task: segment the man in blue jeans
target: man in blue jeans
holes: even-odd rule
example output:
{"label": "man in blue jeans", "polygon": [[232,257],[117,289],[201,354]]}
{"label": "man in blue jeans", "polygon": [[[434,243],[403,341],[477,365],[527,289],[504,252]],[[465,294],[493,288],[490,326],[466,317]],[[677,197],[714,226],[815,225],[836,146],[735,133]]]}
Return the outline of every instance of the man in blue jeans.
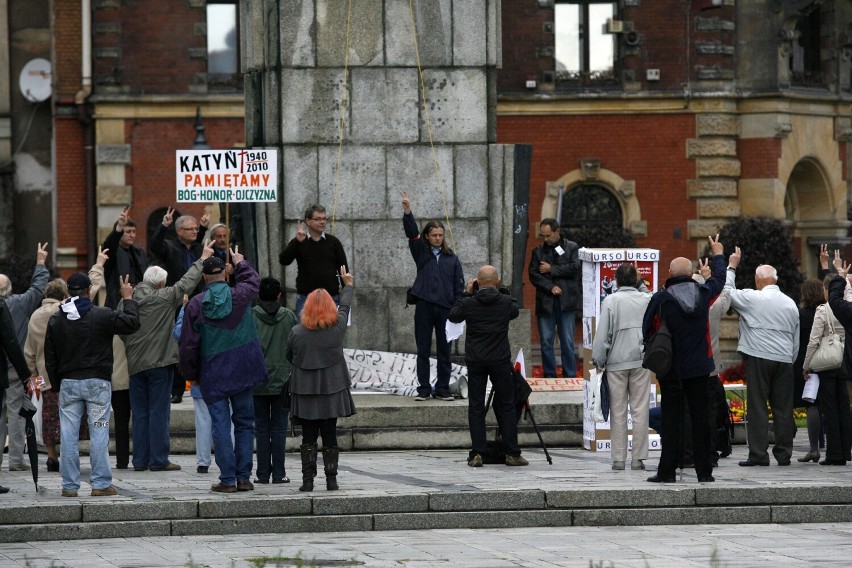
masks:
{"label": "man in blue jeans", "polygon": [[70,298],[61,304],[58,312],[49,321],[45,339],[45,365],[51,384],[59,387],[61,443],[60,467],[63,497],[76,497],[80,486],[80,469],[78,443],[79,426],[84,410],[88,413],[91,471],[89,480],[93,496],[113,496],[118,492],[113,485],[108,451],[111,396],[111,378],[113,370],[113,335],[130,335],[139,329],[138,306],[132,298],[133,289],[128,277],[120,277],[119,293],[123,302],[122,311],[94,306],[89,298],[91,281],[85,273],[75,273],[67,280]]}
{"label": "man in blue jeans", "polygon": [[536,289],[536,315],[540,339],[543,373],[544,377],[557,377],[554,350],[554,337],[557,330],[559,335],[563,377],[576,377],[576,365],[574,353],[574,314],[579,298],[579,285],[581,274],[581,263],[578,257],[579,245],[561,236],[559,223],[554,218],[547,218],[540,222],[540,236],[543,243],[533,250],[529,267],[530,280]]}
{"label": "man in blue jeans", "polygon": [[[254,490],[251,480],[254,434],[253,387],[267,380],[267,371],[261,346],[251,311],[251,303],[259,292],[260,277],[235,246],[231,252],[236,284],[233,288],[228,287],[224,260],[214,256],[204,260],[202,271],[205,284],[203,292],[194,297],[186,306],[180,339],[180,363],[184,376],[191,381],[198,381],[211,418],[216,462],[220,470],[220,482],[210,487],[213,492],[229,493]],[[231,421],[234,427],[233,441],[231,437]]]}

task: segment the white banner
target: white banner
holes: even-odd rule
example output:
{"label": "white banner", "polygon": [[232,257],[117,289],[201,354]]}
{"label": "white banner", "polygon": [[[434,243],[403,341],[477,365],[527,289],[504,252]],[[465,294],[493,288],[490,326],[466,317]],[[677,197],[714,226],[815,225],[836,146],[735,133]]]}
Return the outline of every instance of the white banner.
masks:
{"label": "white banner", "polygon": [[277,149],[233,149],[231,150],[177,150],[176,155],[176,202],[277,202],[278,166]]}
{"label": "white banner", "polygon": [[[353,391],[383,392],[405,396],[416,396],[418,383],[416,368],[417,354],[385,352],[368,350],[350,349],[346,348],[343,353],[349,368],[351,380],[351,387]],[[450,378],[450,385],[462,378],[467,378],[467,367],[452,363]],[[437,364],[436,359],[430,357],[430,383],[434,386],[437,379]]]}

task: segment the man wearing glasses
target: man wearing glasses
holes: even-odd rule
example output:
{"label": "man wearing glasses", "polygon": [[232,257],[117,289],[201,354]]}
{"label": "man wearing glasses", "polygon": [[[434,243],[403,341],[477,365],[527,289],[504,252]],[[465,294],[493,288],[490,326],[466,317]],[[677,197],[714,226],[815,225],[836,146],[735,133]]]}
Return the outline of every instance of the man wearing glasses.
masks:
{"label": "man wearing glasses", "polygon": [[[161,223],[152,237],[150,246],[151,250],[158,258],[159,262],[167,272],[166,286],[174,286],[185,274],[193,264],[202,257],[204,237],[209,220],[209,215],[205,213],[200,220],[190,215],[181,215],[175,222],[177,240],[166,238],[167,231],[173,220],[174,208],[169,207]],[[175,404],[181,403],[185,388],[185,382],[177,366],[173,381],[171,402]],[[188,295],[192,296],[199,292],[201,288],[201,283]]]}
{"label": "man wearing glasses", "polygon": [[201,217],[201,221],[190,215],[179,216],[175,222],[177,240],[167,238],[167,231],[173,221],[174,209],[169,207],[161,223],[152,237],[150,247],[168,273],[167,286],[171,286],[178,282],[193,263],[200,258],[203,250],[203,241],[210,215],[205,214]]}
{"label": "man wearing glasses", "polygon": [[298,271],[296,281],[297,296],[295,313],[299,319],[307,295],[314,290],[324,288],[338,304],[339,302],[339,287],[338,272],[341,266],[349,267],[341,241],[326,232],[327,216],[326,210],[322,205],[314,204],[305,211],[304,222],[299,221],[295,236],[278,256],[280,264],[287,266],[296,260]]}

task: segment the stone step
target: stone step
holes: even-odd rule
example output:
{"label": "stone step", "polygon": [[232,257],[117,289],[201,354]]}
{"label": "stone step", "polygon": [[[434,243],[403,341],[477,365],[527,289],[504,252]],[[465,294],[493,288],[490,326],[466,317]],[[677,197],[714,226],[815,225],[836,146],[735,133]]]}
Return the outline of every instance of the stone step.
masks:
{"label": "stone step", "polygon": [[495,491],[361,496],[345,492],[335,496],[268,496],[242,499],[239,495],[208,499],[83,502],[37,507],[6,506],[0,510],[0,542],[24,542],[34,540],[57,540],[202,535],[313,532],[445,529],[450,528],[495,528],[569,526],[618,526],[832,522],[852,522],[852,486],[779,487],[684,487],[636,489],[574,490],[567,489]]}
{"label": "stone step", "polygon": [[[375,394],[358,394],[354,396],[357,414],[338,421],[338,435],[340,448],[348,450],[456,449],[469,447],[468,400],[442,401],[434,400],[418,402],[411,397]],[[575,391],[558,391],[545,393],[532,393],[530,400],[532,413],[545,444],[549,446],[580,447],[582,443],[582,393]],[[175,454],[195,452],[194,427],[194,411],[191,399],[185,397],[183,403],[171,405],[171,451]],[[523,446],[538,446],[539,441],[530,420],[522,419],[519,424],[519,442]],[[297,437],[288,432],[287,448],[292,451],[298,449],[300,432],[296,426]],[[487,419],[490,437],[497,427],[493,412],[489,412]]]}

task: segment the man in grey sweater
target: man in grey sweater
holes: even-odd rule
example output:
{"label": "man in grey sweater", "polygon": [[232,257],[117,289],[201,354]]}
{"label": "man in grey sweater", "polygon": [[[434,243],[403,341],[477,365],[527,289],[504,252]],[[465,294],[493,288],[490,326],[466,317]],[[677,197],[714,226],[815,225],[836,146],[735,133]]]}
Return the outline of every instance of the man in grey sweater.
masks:
{"label": "man in grey sweater", "polygon": [[633,424],[633,437],[631,470],[645,470],[644,461],[648,456],[648,431],[651,372],[642,367],[643,355],[642,321],[651,296],[640,279],[636,267],[631,264],[622,264],[617,268],[615,276],[618,291],[607,296],[603,303],[593,344],[592,358],[597,367],[606,369],[610,394],[611,451],[612,470],[625,470],[627,439],[628,400]]}
{"label": "man in grey sweater", "polygon": [[772,409],[775,439],[773,454],[779,466],[790,466],[795,428],[793,416],[793,364],[799,348],[799,313],[795,302],[777,287],[777,271],[770,265],[758,265],[755,274],[755,289],[737,290],[735,286],[735,272],[741,260],[741,249],[735,246],[735,252],[730,255],[725,287],[730,293],[731,305],[740,315],[738,352],[744,356],[746,364],[747,401],[749,426],[748,434],[749,458],[739,462],[739,466],[769,466],[767,400]]}

